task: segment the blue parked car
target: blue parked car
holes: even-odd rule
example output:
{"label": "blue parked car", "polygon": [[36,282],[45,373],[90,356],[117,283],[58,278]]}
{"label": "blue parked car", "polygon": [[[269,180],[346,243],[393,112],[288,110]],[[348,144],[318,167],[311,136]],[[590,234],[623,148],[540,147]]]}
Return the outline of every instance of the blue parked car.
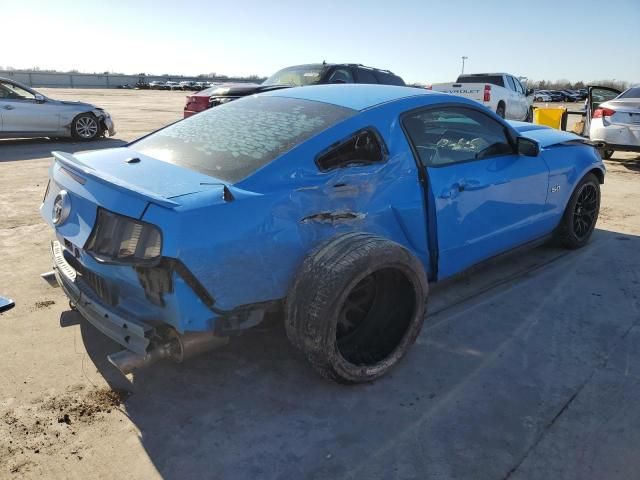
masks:
{"label": "blue parked car", "polygon": [[576,135],[530,124],[507,122],[471,100],[414,88],[376,85],[325,85],[274,91],[240,99],[180,121],[120,148],[73,155],[55,151],[50,183],[40,212],[58,236],[52,246],[55,277],[79,312],[99,330],[126,348],[108,358],[125,373],[166,356],[177,360],[212,347],[273,315],[284,315],[287,336],[321,374],[343,383],[367,382],[384,374],[399,361],[418,335],[425,316],[428,285],[516,247],[556,237],[566,248],[580,248],[589,240],[597,220],[605,169],[597,150]]}

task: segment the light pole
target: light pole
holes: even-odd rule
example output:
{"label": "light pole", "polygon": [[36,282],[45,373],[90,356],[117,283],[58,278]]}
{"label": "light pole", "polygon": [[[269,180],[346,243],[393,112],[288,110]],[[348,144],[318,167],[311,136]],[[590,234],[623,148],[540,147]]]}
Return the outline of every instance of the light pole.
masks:
{"label": "light pole", "polygon": [[461,74],[464,74],[464,70],[465,60],[469,59],[468,58],[467,56],[463,56],[461,57],[462,59],[462,69]]}

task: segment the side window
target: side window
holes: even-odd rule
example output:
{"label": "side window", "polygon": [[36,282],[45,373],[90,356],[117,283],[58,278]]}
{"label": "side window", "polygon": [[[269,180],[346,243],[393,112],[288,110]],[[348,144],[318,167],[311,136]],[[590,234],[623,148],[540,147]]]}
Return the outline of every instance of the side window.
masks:
{"label": "side window", "polygon": [[336,68],[331,74],[326,82],[332,84],[339,83],[354,83],[353,76],[349,68]]}
{"label": "side window", "polygon": [[516,88],[513,77],[509,76],[507,76],[507,80],[509,87],[512,91],[516,91]]}
{"label": "side window", "polygon": [[371,70],[362,68],[358,68],[357,71],[358,79],[358,83],[365,84],[376,84],[378,83],[376,78]]}
{"label": "side window", "polygon": [[483,159],[513,153],[514,151],[503,125],[483,113],[472,108],[456,107],[442,107],[409,114],[403,118],[402,123],[423,165],[438,167],[457,163]]}
{"label": "side window", "polygon": [[515,87],[516,85],[516,91],[522,94],[526,93],[525,92],[524,89],[522,85],[518,79],[514,77]]}
{"label": "side window", "polygon": [[7,100],[34,100],[34,95],[28,91],[18,86],[8,82],[0,82],[0,98]]}
{"label": "side window", "polygon": [[324,172],[339,168],[350,166],[361,165],[383,162],[385,159],[385,152],[381,141],[376,133],[370,129],[366,129],[358,132],[317,158],[316,163],[320,170]]}
{"label": "side window", "polygon": [[391,85],[403,86],[405,85],[402,79],[395,75],[385,72],[379,71],[375,71],[374,73],[377,79],[380,84]]}

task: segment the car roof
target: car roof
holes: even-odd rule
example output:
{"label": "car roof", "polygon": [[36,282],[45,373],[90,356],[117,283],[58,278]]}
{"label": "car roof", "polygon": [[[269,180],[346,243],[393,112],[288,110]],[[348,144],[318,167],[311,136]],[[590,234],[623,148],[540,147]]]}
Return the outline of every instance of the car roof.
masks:
{"label": "car roof", "polygon": [[292,98],[322,102],[360,111],[380,104],[411,97],[426,95],[442,95],[439,93],[420,88],[386,85],[364,84],[328,84],[282,89],[261,93],[263,95]]}
{"label": "car roof", "polygon": [[379,67],[373,67],[357,63],[328,63],[316,63],[293,65],[285,67],[279,70],[284,70],[294,68],[307,68],[326,67],[343,66],[354,67],[358,67],[373,70],[379,72],[387,73],[395,75],[394,73],[387,69],[377,68]]}

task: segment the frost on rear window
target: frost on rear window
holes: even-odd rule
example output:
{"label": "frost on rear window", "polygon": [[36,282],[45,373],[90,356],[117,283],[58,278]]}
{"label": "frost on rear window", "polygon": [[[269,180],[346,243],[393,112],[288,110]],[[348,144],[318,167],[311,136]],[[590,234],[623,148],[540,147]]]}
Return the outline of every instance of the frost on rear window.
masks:
{"label": "frost on rear window", "polygon": [[147,155],[233,183],[240,181],[279,156],[317,133],[354,114],[353,110],[325,103],[282,97],[252,96],[215,107],[170,126],[135,143],[132,148]]}

